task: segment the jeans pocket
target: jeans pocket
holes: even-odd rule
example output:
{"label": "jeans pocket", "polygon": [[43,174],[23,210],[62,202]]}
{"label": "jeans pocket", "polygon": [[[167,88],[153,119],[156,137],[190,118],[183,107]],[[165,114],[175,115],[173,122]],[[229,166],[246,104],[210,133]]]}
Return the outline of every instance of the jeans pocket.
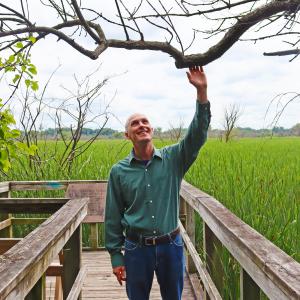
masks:
{"label": "jeans pocket", "polygon": [[138,247],[138,243],[133,242],[126,239],[125,238],[125,242],[124,246],[125,250],[129,251],[133,251],[134,250]]}
{"label": "jeans pocket", "polygon": [[180,234],[177,234],[177,236],[175,238],[172,242],[175,246],[182,247],[184,244],[182,237]]}

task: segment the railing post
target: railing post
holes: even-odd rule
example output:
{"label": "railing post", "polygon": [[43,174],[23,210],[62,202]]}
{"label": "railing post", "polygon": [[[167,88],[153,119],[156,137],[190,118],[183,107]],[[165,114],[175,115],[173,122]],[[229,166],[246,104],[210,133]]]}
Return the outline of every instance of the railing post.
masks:
{"label": "railing post", "polygon": [[62,277],[63,295],[63,299],[67,299],[68,295],[71,290],[73,285],[80,270],[81,264],[81,252],[82,248],[81,241],[81,224],[74,232],[66,244],[63,249],[63,273]]}
{"label": "railing post", "polygon": [[[12,238],[13,236],[12,226],[11,225],[6,228],[1,230],[0,231],[0,237],[3,238]],[[11,216],[11,214],[3,213],[1,214],[0,212],[0,222],[10,218]],[[8,191],[6,192],[0,193],[0,198],[10,198],[10,192]]]}
{"label": "railing post", "polygon": [[[203,234],[204,250],[206,267],[215,285],[220,293],[222,293],[224,286],[224,281],[223,266],[221,258],[222,245],[215,235],[205,222],[203,222]],[[208,293],[205,293],[205,299],[209,299]]]}
{"label": "railing post", "polygon": [[[193,245],[195,246],[195,217],[194,210],[187,202],[186,205],[186,231]],[[188,252],[187,257],[187,269],[189,273],[196,273],[197,271],[196,267],[190,254]]]}
{"label": "railing post", "polygon": [[97,223],[90,223],[90,237],[91,247],[94,251],[95,250],[98,248],[98,228]]}
{"label": "railing post", "polygon": [[33,287],[30,292],[26,295],[25,300],[45,300],[46,298],[46,278],[45,273],[37,282]]}
{"label": "railing post", "polygon": [[180,196],[180,206],[179,217],[181,222],[184,227],[185,229],[186,227],[186,204],[187,206],[186,202],[183,197]]}
{"label": "railing post", "polygon": [[260,289],[259,287],[253,280],[245,270],[241,267],[240,268],[240,299],[243,300],[255,300],[260,299]]}

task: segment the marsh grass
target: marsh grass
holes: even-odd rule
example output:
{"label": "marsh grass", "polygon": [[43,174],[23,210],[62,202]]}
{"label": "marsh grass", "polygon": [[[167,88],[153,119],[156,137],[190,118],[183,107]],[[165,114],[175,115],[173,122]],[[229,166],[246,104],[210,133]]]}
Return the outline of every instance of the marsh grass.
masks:
{"label": "marsh grass", "polygon": [[[300,262],[300,222],[299,218],[300,204],[300,138],[271,138],[266,139],[243,139],[224,144],[217,140],[209,140],[200,152],[199,156],[185,177],[187,181],[214,197],[245,222],[267,238],[296,260]],[[131,148],[129,142],[118,140],[99,140],[90,149],[75,161],[73,171],[69,174],[59,167],[53,158],[46,159],[41,165],[41,170],[35,169],[30,170],[25,160],[16,161],[8,180],[52,180],[75,179],[107,179],[109,171],[113,164],[127,155]],[[226,290],[221,293],[224,299],[239,299],[239,266],[225,248],[221,253]],[[196,215],[196,245],[199,253],[203,258],[202,231],[202,220]],[[31,197],[39,195],[41,197],[50,197],[54,196],[53,192],[45,191],[40,193],[26,192],[21,196]],[[90,242],[88,238],[89,225],[83,225],[83,245],[88,246]],[[100,245],[103,245],[103,226],[99,226]],[[163,146],[169,142],[155,141],[157,148]],[[47,151],[51,154],[52,142],[46,144]],[[62,192],[56,192],[55,196],[62,197]],[[18,191],[14,196],[20,195]]]}

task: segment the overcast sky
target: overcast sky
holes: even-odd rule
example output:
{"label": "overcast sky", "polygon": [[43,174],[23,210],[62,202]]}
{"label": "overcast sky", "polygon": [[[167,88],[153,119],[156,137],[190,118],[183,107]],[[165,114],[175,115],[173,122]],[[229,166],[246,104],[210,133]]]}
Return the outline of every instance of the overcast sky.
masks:
{"label": "overcast sky", "polygon": [[[50,84],[46,94],[47,98],[63,97],[66,93],[61,87],[62,85],[71,90],[75,89],[73,73],[81,79],[101,65],[94,80],[112,77],[104,88],[98,102],[93,105],[93,112],[98,113],[114,97],[109,109],[112,114],[107,126],[116,129],[122,129],[128,115],[137,112],[145,113],[149,118],[153,126],[168,129],[171,125],[176,126],[183,122],[184,126],[188,126],[194,112],[196,91],[194,87],[190,85],[186,77],[185,70],[179,70],[175,68],[174,60],[164,53],[145,51],[132,51],[116,49],[108,49],[95,61],[90,60],[63,42],[53,37],[48,37],[44,40],[39,42],[33,47],[32,60],[37,67],[40,86],[44,84],[56,67],[61,64]],[[277,111],[290,99],[291,95],[284,96],[280,101],[274,100],[268,112],[268,107],[274,97],[279,94],[289,92],[300,92],[299,79],[299,58],[292,62],[288,61],[289,57],[263,57],[262,52],[267,51],[286,49],[282,44],[277,44],[271,41],[257,44],[242,42],[235,45],[223,56],[204,68],[208,79],[208,93],[211,104],[212,114],[212,128],[222,128],[225,107],[231,104],[238,104],[243,112],[238,124],[240,127],[269,128],[272,121]],[[300,98],[288,105],[279,120],[277,126],[290,127],[300,122]],[[52,127],[48,117],[43,118],[43,127]],[[40,20],[48,20],[47,15],[39,11]],[[88,44],[86,38],[83,42],[90,48],[94,47],[93,43]],[[19,105],[14,105],[15,113],[19,112]]]}

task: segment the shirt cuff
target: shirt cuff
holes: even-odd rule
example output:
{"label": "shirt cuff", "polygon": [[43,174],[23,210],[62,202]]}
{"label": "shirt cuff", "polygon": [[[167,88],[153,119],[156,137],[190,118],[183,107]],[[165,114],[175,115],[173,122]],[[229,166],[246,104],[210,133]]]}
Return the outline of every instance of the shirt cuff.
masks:
{"label": "shirt cuff", "polygon": [[121,252],[118,252],[111,254],[111,263],[113,268],[116,267],[120,266],[124,266],[125,265],[124,262],[124,258],[122,253]]}
{"label": "shirt cuff", "polygon": [[202,112],[209,112],[210,115],[210,103],[209,101],[205,103],[200,103],[197,99],[196,104],[197,102],[196,107],[196,111],[197,113]]}

